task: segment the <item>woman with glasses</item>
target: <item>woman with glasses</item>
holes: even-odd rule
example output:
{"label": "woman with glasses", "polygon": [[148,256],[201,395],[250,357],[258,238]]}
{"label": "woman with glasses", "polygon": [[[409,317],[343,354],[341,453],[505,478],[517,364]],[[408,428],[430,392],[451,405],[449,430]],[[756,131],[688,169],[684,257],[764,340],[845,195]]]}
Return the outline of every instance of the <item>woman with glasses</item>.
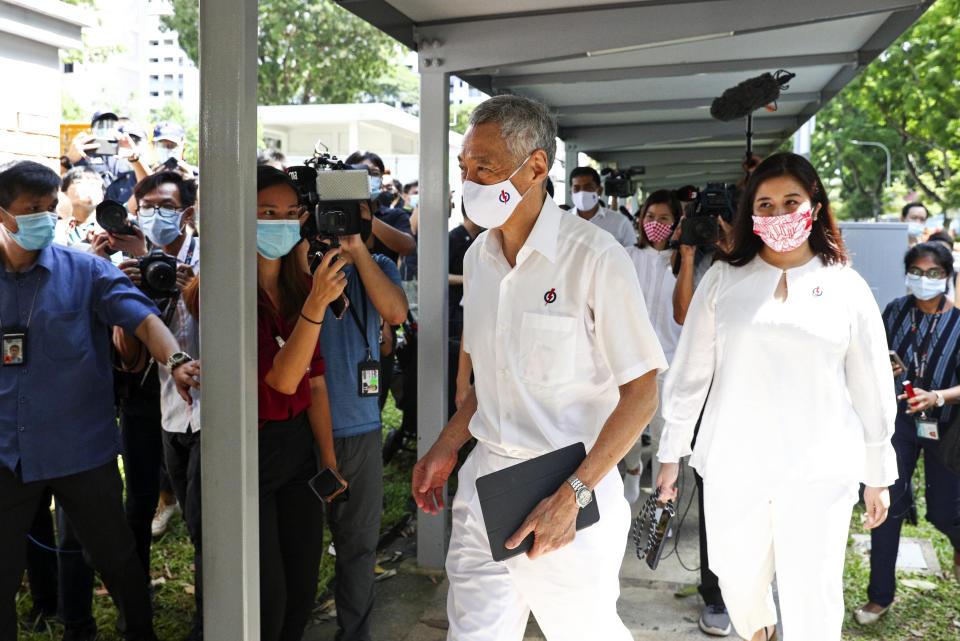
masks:
{"label": "woman with glasses", "polygon": [[[888,521],[872,531],[871,572],[868,593],[869,602],[855,611],[855,619],[863,625],[874,623],[891,607],[896,589],[895,568],[902,522],[911,505],[910,481],[921,453],[924,457],[926,484],[927,519],[949,538],[954,548],[954,574],[960,581],[960,478],[945,467],[939,455],[939,441],[955,415],[954,405],[960,402],[960,312],[946,297],[947,284],[954,274],[952,253],[937,241],[914,245],[905,255],[906,285],[910,294],[890,302],[883,314],[890,348],[897,354],[898,360],[891,356],[899,401],[895,432],[892,442],[897,455],[899,478],[891,488],[891,505]],[[908,380],[915,396],[909,397],[904,388]]]}

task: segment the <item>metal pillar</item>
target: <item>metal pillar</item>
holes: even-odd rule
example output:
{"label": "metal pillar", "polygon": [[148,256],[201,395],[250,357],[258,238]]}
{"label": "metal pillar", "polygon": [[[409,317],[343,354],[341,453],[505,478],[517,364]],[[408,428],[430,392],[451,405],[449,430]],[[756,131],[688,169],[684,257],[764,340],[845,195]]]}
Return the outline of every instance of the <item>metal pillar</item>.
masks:
{"label": "metal pillar", "polygon": [[203,171],[202,224],[209,233],[203,246],[203,293],[201,297],[202,427],[202,470],[204,597],[204,637],[209,641],[257,641],[260,637],[257,384],[256,343],[256,259],[255,186],[258,16],[256,0],[205,0],[200,4],[199,31],[201,66],[200,165]]}
{"label": "metal pillar", "polygon": [[[447,421],[448,287],[448,227],[449,201],[448,179],[449,143],[449,74],[438,70],[421,70],[420,109],[420,219],[418,241],[419,316],[418,381],[418,456],[424,456],[436,440]],[[421,567],[439,569],[443,567],[447,542],[447,509],[436,516],[418,512],[418,562]]]}
{"label": "metal pillar", "polygon": [[571,194],[570,175],[571,171],[578,166],[578,146],[568,141],[564,141],[565,164],[564,165],[565,178],[564,183],[564,189],[565,199],[563,204],[572,204]]}

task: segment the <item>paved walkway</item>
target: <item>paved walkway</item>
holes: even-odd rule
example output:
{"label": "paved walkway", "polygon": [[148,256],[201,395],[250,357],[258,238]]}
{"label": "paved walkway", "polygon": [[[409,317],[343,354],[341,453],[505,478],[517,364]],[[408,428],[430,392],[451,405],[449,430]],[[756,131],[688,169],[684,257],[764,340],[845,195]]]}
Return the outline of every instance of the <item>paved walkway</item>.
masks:
{"label": "paved walkway", "polygon": [[[704,605],[698,594],[678,598],[676,592],[699,584],[698,513],[692,472],[685,469],[678,520],[693,495],[693,503],[682,524],[676,552],[671,553],[672,545],[656,571],[652,571],[636,557],[631,536],[628,542],[621,571],[621,597],[617,607],[624,621],[637,641],[701,641],[712,639],[700,632],[697,622]],[[404,550],[405,558],[396,567],[398,575],[377,584],[376,602],[373,615],[373,640],[378,641],[445,641],[447,623],[445,605],[447,583],[443,573],[433,573],[422,570],[416,566],[412,539],[404,539],[392,548]],[[336,629],[335,622],[325,622],[309,627],[303,641],[333,641]],[[545,638],[531,617],[524,640],[541,640]]]}

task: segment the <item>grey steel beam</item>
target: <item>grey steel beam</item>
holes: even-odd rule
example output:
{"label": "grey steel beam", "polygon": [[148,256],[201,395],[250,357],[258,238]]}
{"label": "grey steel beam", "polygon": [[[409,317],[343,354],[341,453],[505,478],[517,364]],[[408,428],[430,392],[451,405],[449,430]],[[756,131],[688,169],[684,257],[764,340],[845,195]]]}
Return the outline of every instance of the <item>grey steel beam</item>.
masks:
{"label": "grey steel beam", "polygon": [[[599,162],[612,164],[621,167],[637,166],[654,167],[666,164],[690,163],[700,165],[721,162],[728,162],[733,158],[738,158],[742,156],[743,144],[726,147],[717,147],[669,149],[646,151],[641,150],[613,152],[594,152],[593,156]],[[755,147],[755,153],[761,156],[768,154],[768,147]]]}
{"label": "grey steel beam", "polygon": [[646,167],[645,173],[637,177],[641,180],[656,180],[662,178],[680,177],[698,174],[735,173],[741,171],[740,166],[744,153],[734,153],[726,158],[724,163],[689,163]]}
{"label": "grey steel beam", "polygon": [[413,21],[385,0],[334,0],[340,5],[392,37],[410,49],[416,49],[417,44],[414,39],[414,25]]}
{"label": "grey steel beam", "polygon": [[[700,108],[708,109],[716,96],[705,96],[697,98],[669,100],[655,100],[631,102],[609,103],[602,102],[587,104],[556,106],[551,110],[560,117],[589,114],[627,113],[658,110],[670,110]],[[812,102],[819,101],[821,95],[817,92],[798,92],[792,93],[786,90],[778,99],[778,103],[803,102]]]}
{"label": "grey steel beam", "polygon": [[[419,457],[425,455],[436,440],[447,421],[448,287],[448,234],[449,194],[448,188],[449,124],[449,74],[422,69],[420,81],[420,223],[418,232],[419,296],[417,449]],[[421,567],[443,569],[447,542],[447,510],[433,516],[420,511],[418,515],[417,540],[418,563]]]}
{"label": "grey steel beam", "polygon": [[[491,74],[505,66],[559,60],[727,37],[739,34],[824,22],[918,7],[922,3],[917,0],[813,0],[780,4],[773,13],[768,0],[738,0],[733,11],[729,2],[702,2],[657,4],[652,6],[646,3],[596,8],[578,6],[554,14],[516,17],[508,15],[451,23],[415,26],[414,40],[419,43],[421,58],[449,73],[482,69]],[[602,25],[602,38],[593,29],[575,30],[569,27],[574,23]],[[657,29],[638,29],[637,25],[657,25]]]}
{"label": "grey steel beam", "polygon": [[879,52],[863,53],[855,51],[849,52],[712,61],[689,62],[631,67],[621,67],[581,71],[493,76],[492,87],[498,91],[516,87],[613,81],[680,77],[704,74],[772,70],[783,68],[793,69],[805,67],[836,65],[858,66],[863,59],[873,59]]}
{"label": "grey steel beam", "polygon": [[662,178],[644,181],[640,180],[643,191],[647,193],[660,189],[675,189],[682,186],[690,184],[700,187],[712,182],[735,183],[742,177],[743,172],[706,173],[679,177]]}
{"label": "grey steel beam", "polygon": [[255,189],[258,17],[256,0],[204,0],[200,5],[199,26],[201,106],[200,123],[200,165],[209,205],[202,211],[203,226],[216,232],[204,237],[203,293],[200,306],[201,321],[200,356],[203,365],[202,456],[204,638],[210,641],[256,641],[260,636],[257,348],[256,337],[256,202]]}
{"label": "grey steel beam", "polygon": [[[740,121],[723,122],[712,120],[695,120],[693,121],[663,122],[623,126],[576,127],[561,130],[560,137],[566,141],[576,145],[580,149],[614,149],[649,144],[709,138],[726,135],[733,135],[744,131],[745,123]],[[794,131],[803,122],[794,117],[782,116],[756,118],[754,122],[754,133],[760,135],[776,132]]]}

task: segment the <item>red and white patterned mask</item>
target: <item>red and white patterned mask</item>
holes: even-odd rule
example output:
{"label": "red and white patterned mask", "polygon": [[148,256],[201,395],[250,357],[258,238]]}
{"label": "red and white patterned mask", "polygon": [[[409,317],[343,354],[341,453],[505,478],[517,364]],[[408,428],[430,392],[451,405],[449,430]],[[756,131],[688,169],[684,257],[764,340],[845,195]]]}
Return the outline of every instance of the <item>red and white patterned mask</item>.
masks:
{"label": "red and white patterned mask", "polygon": [[656,221],[647,221],[643,223],[644,231],[648,239],[653,243],[658,243],[668,238],[671,234],[673,226]]}
{"label": "red and white patterned mask", "polygon": [[810,208],[778,216],[753,216],[753,231],[771,249],[779,253],[790,252],[800,247],[810,236],[812,228],[812,212]]}

